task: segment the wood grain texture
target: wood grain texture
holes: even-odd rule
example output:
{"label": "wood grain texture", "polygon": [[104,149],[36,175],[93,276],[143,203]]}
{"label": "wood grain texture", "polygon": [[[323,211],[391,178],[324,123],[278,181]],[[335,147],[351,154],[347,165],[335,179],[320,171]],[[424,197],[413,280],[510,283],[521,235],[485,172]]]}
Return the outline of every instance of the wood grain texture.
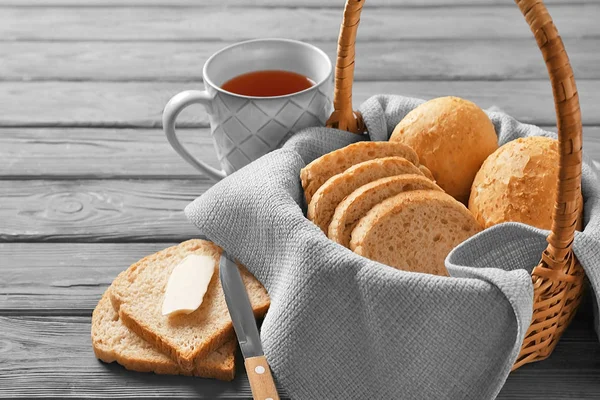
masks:
{"label": "wood grain texture", "polygon": [[[0,317],[3,334],[0,342],[0,397],[35,396],[79,397],[86,396],[121,398],[133,397],[144,398],[168,394],[173,397],[192,398],[236,399],[250,397],[250,389],[242,371],[238,370],[237,378],[231,384],[197,378],[161,376],[130,372],[114,364],[103,364],[94,358],[89,337],[90,317],[63,317],[57,316],[17,317]],[[600,356],[600,347],[589,320],[577,318],[561,340],[552,356],[543,362],[525,366],[509,376],[508,381],[497,399],[596,399],[600,394],[600,384],[597,378],[597,361]]]}
{"label": "wood grain texture", "polygon": [[[0,177],[9,177],[13,178],[38,176],[46,179],[85,178],[198,178],[200,173],[183,160],[170,146],[162,130],[156,129],[97,129],[75,128],[1,128],[0,133]],[[212,166],[218,167],[219,165],[209,128],[178,130],[178,137],[189,150]]]}
{"label": "wood grain texture", "polygon": [[[94,360],[90,340],[90,314],[101,294],[119,272],[142,257],[199,233],[183,216],[182,208],[211,185],[172,151],[159,128],[162,109],[169,98],[182,89],[201,88],[201,65],[211,53],[230,43],[247,38],[278,36],[313,41],[333,56],[344,0],[256,0],[0,0],[0,132],[0,398],[29,397],[76,397],[249,399],[250,389],[239,362],[237,380],[226,383],[200,379],[135,373]],[[373,94],[386,92],[429,98],[453,93],[474,100],[484,107],[496,105],[525,122],[548,125],[555,123],[550,87],[538,50],[515,4],[503,0],[368,0],[359,34],[356,105]],[[589,308],[579,313],[549,360],[521,368],[510,376],[498,399],[600,399],[599,363],[600,349]],[[598,47],[600,42],[600,0],[546,0],[571,56],[580,89],[586,151],[600,160],[600,76]],[[180,132],[193,151],[216,165],[205,112],[199,106],[182,114],[182,126],[202,128]]]}
{"label": "wood grain texture", "polygon": [[63,181],[43,180],[17,181],[6,180],[0,182],[0,221],[0,241],[87,241],[97,242],[134,241],[180,241],[198,236],[198,230],[184,217],[183,210],[187,204],[210,187],[212,183],[206,180],[131,180],[96,181],[74,180]]}
{"label": "wood grain texture", "polygon": [[[163,107],[171,97],[182,90],[203,88],[201,82],[0,82],[0,126],[67,126],[102,127],[132,127],[151,128],[160,127]],[[550,84],[548,80],[534,81],[407,81],[403,82],[389,81],[363,81],[354,83],[354,99],[356,107],[372,95],[384,93],[397,94],[427,99],[447,95],[453,95],[470,99],[485,108],[495,105],[521,121],[541,125],[553,125],[556,121]],[[600,80],[578,80],[583,122],[586,125],[600,125]],[[180,127],[208,127],[208,117],[203,107],[195,105],[183,111],[178,119]]]}
{"label": "wood grain texture", "polygon": [[[42,178],[46,179],[119,178],[142,178],[146,179],[165,178],[198,178],[200,174],[175,153],[168,143],[162,130],[156,129],[33,128],[1,128],[0,133],[0,178],[22,179]],[[179,130],[179,136],[184,144],[196,155],[216,167],[218,163],[209,128]],[[584,131],[584,149],[587,155],[595,160],[600,161],[600,126],[585,126]],[[556,127],[544,126],[544,129],[555,131]]]}
{"label": "wood grain texture", "polygon": [[[0,79],[16,81],[44,80],[141,81],[151,80],[174,81],[201,81],[202,64],[215,52],[234,42],[110,42],[0,42],[0,52],[3,56],[3,61],[0,65]],[[359,38],[357,49],[356,80],[508,80],[547,79],[547,73],[535,44],[534,37],[529,38],[495,40],[412,40],[367,42]],[[577,79],[600,79],[600,54],[597,50],[600,46],[600,39],[584,39],[566,38],[565,42]],[[322,49],[334,60],[337,43],[333,41],[312,42]]]}
{"label": "wood grain texture", "polygon": [[204,399],[237,399],[250,397],[250,389],[242,371],[238,370],[236,379],[232,382],[223,382],[200,378],[169,376],[130,372],[116,364],[105,364],[95,359],[91,346],[90,331],[90,317],[0,317],[2,332],[0,339],[0,398],[27,397],[50,397],[67,398],[87,396],[110,398],[131,398],[170,397]]}
{"label": "wood grain texture", "polygon": [[[292,7],[343,8],[343,1],[336,0],[253,0],[251,4],[246,0],[204,0],[200,2],[196,0],[107,0],[0,0],[0,6],[36,7],[41,6],[63,7],[67,6],[88,7],[115,7],[150,6],[175,7],[179,6],[192,7],[221,6],[247,6]],[[463,6],[468,5],[482,6],[493,5],[507,5],[506,0],[369,0],[368,7],[392,7],[396,8],[409,7]],[[545,4],[573,4],[573,0],[544,0]],[[597,4],[600,0],[577,0],[577,4]]]}
{"label": "wood grain texture", "polygon": [[[115,8],[47,7],[36,8],[24,7],[5,7],[0,15],[0,38],[5,41],[22,40],[96,40],[101,41],[140,40],[235,40],[265,37],[282,37],[306,40],[333,40],[337,38],[342,11],[342,1],[340,7],[321,9],[317,12],[310,8],[285,8],[263,7],[242,8],[146,7]],[[361,19],[360,38],[371,41],[395,39],[502,38],[530,38],[531,34],[523,20],[517,7],[511,6],[483,6],[409,8],[392,13],[386,8],[366,7]],[[600,35],[600,4],[582,4],[577,7],[565,4],[551,6],[550,11],[563,37],[595,37]]]}
{"label": "wood grain texture", "polygon": [[253,398],[256,399],[264,399],[279,400],[277,389],[271,373],[270,367],[264,355],[246,358],[244,362],[248,380],[250,384]]}
{"label": "wood grain texture", "polygon": [[153,243],[84,244],[78,243],[0,243],[0,314],[60,312],[62,314],[89,315],[104,291],[118,274],[143,257],[176,244],[177,243]]}

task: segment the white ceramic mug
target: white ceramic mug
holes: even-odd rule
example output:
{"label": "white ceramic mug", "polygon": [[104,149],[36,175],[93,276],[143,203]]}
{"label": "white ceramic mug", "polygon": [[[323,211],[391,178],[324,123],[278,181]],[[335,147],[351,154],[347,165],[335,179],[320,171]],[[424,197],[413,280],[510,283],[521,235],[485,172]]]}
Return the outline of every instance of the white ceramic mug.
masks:
{"label": "white ceramic mug", "polygon": [[[203,68],[205,91],[191,90],[178,93],[167,104],[163,113],[163,129],[170,143],[180,156],[204,174],[216,180],[221,179],[267,153],[278,148],[291,133],[310,126],[323,126],[332,112],[333,77],[331,60],[323,51],[312,45],[298,41],[281,39],[260,39],[238,43],[222,49],[207,60]],[[270,97],[257,97],[240,95],[223,90],[220,85],[232,78],[245,73],[260,70],[284,70],[299,73],[314,81],[315,85],[303,91],[286,95]],[[186,107],[194,103],[202,104],[208,112],[213,140],[222,170],[215,169],[190,153],[178,140],[175,131],[175,121],[179,113]]]}

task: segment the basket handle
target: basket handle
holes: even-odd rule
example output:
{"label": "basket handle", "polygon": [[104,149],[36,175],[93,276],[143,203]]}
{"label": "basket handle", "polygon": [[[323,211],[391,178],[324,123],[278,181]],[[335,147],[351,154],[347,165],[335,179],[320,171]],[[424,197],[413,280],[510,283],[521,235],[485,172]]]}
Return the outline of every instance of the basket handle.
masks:
{"label": "basket handle", "polygon": [[365,0],[347,0],[344,11],[338,42],[335,75],[334,98],[334,111],[326,123],[327,127],[343,130],[355,133],[364,133],[365,127],[361,114],[352,110],[352,87],[354,75],[355,53],[355,42],[362,9]]}
{"label": "basket handle", "polygon": [[[577,218],[579,214],[578,196],[581,186],[582,144],[582,131],[579,101],[575,80],[564,45],[552,20],[542,0],[515,0],[531,29],[544,58],[552,86],[557,119],[559,146],[559,166],[558,187],[551,232],[547,239],[548,245],[542,256],[542,260],[533,273],[534,281],[539,278],[548,284],[547,290],[562,281],[565,268],[569,268],[573,257],[572,246]],[[362,8],[365,0],[347,0],[339,37],[336,69],[335,74],[334,110],[326,126],[363,134],[365,127],[361,114],[352,110],[352,86],[354,74],[355,50],[355,41]]]}
{"label": "basket handle", "polygon": [[582,152],[582,121],[578,93],[572,68],[562,40],[542,0],[515,0],[531,29],[545,62],[552,87],[557,121],[559,148],[559,162],[558,185],[551,231],[547,239],[548,245],[542,256],[540,264],[533,272],[534,280],[549,282],[548,288],[551,292],[555,287],[564,283],[565,269],[571,268],[573,258],[572,247],[577,219],[580,213],[579,195],[581,190]]}

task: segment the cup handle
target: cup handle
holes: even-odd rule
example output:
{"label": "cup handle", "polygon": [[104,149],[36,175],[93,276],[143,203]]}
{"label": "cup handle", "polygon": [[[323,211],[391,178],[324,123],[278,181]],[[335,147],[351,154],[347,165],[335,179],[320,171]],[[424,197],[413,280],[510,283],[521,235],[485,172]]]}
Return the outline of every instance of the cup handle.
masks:
{"label": "cup handle", "polygon": [[206,109],[210,107],[211,98],[207,91],[190,90],[181,92],[171,98],[165,107],[163,113],[163,129],[168,140],[175,151],[186,161],[198,170],[210,178],[216,181],[220,180],[226,177],[225,172],[212,167],[193,156],[181,143],[177,137],[175,127],[175,122],[177,117],[182,110],[192,104],[202,104]]}

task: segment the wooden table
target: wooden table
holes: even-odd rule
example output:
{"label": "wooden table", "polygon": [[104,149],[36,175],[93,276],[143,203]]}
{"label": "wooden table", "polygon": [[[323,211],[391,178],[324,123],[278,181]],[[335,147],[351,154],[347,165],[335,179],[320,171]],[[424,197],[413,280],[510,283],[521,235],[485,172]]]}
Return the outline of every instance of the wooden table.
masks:
{"label": "wooden table", "polygon": [[[344,1],[285,0],[0,0],[0,293],[0,397],[128,397],[249,398],[249,389],[242,371],[233,383],[127,372],[119,366],[100,363],[93,356],[90,341],[90,315],[101,294],[118,273],[140,257],[198,234],[181,212],[185,205],[212,185],[174,154],[160,130],[162,107],[172,95],[183,89],[202,87],[201,66],[210,54],[230,43],[255,37],[286,37],[312,42],[333,56]],[[368,0],[359,33],[355,94],[356,105],[375,93],[387,92],[426,98],[452,94],[470,98],[485,107],[497,105],[519,119],[554,130],[555,119],[550,87],[540,53],[516,6],[507,0]],[[571,326],[550,359],[512,373],[499,398],[506,399],[592,399],[600,397],[600,346],[591,324],[591,311],[588,303]],[[600,0],[548,0],[549,8],[564,39],[578,80],[584,122],[585,148],[591,157],[600,161]],[[196,151],[216,166],[205,111],[197,107],[181,114],[182,137]]]}

